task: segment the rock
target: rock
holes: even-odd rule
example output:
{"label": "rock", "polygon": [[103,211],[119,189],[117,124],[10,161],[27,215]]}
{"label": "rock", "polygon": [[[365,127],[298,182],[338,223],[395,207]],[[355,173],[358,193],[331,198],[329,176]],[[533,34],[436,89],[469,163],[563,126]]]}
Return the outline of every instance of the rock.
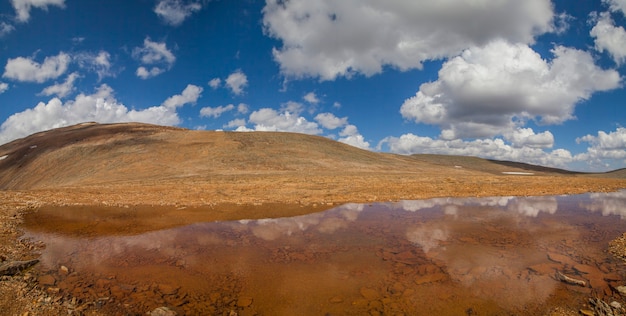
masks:
{"label": "rock", "polygon": [[252,297],[242,296],[243,297],[239,297],[237,301],[237,306],[240,307],[247,307],[251,305],[253,301],[253,299]]}
{"label": "rock", "polygon": [[378,292],[376,290],[368,288],[362,287],[360,290],[361,295],[366,299],[370,301],[377,299],[379,296]]}
{"label": "rock", "polygon": [[616,301],[612,301],[609,305],[614,308],[617,309],[621,309],[622,307],[620,303]]}
{"label": "rock", "polygon": [[577,264],[572,267],[579,272],[586,274],[588,274],[601,275],[602,273],[600,270],[595,267],[588,265]]}
{"label": "rock", "polygon": [[62,265],[61,266],[59,270],[59,273],[63,275],[67,275],[69,274],[69,270],[66,266]]}
{"label": "rock", "polygon": [[148,315],[153,316],[175,316],[178,314],[174,311],[173,311],[166,307],[159,307],[147,313]]}
{"label": "rock", "polygon": [[620,286],[616,287],[616,288],[620,294],[620,295],[625,296],[626,296],[626,286]]}
{"label": "rock", "polygon": [[43,275],[38,278],[38,283],[45,286],[51,286],[55,285],[56,281],[54,277],[51,275]]}
{"label": "rock", "polygon": [[38,263],[40,261],[36,259],[32,260],[24,261],[17,261],[3,262],[0,266],[0,276],[7,275],[13,275],[17,274],[26,269]]}
{"label": "rock", "polygon": [[555,278],[560,281],[571,285],[575,285],[583,287],[585,287],[587,283],[583,280],[578,279],[565,275],[559,271],[556,271]]}
{"label": "rock", "polygon": [[177,287],[165,284],[159,284],[158,286],[158,290],[164,295],[171,295],[176,294],[179,288],[180,287]]}
{"label": "rock", "polygon": [[593,316],[595,315],[593,311],[591,310],[586,310],[582,309],[578,312],[582,315],[587,316]]}
{"label": "rock", "polygon": [[446,279],[447,275],[443,273],[436,273],[434,274],[429,274],[421,276],[416,277],[415,282],[418,285],[425,284],[442,281]]}
{"label": "rock", "polygon": [[554,262],[555,262],[572,266],[576,264],[570,257],[556,253],[550,253],[550,251],[547,255],[548,259]]}
{"label": "rock", "polygon": [[334,303],[334,304],[338,303],[342,303],[343,302],[343,298],[342,298],[338,296],[336,296],[332,297],[329,301],[330,303]]}

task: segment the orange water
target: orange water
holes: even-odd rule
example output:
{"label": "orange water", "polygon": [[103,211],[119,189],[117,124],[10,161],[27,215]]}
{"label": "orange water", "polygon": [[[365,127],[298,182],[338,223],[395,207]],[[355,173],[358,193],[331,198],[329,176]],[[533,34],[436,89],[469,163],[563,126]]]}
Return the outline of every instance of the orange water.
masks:
{"label": "orange water", "polygon": [[[42,252],[41,273],[54,276],[56,283],[47,287],[62,296],[78,298],[80,302],[111,314],[142,314],[164,305],[182,315],[365,315],[518,315],[544,314],[559,305],[578,311],[593,296],[623,303],[615,288],[625,284],[625,268],[607,253],[608,242],[626,232],[626,190],[618,193],[552,197],[457,199],[437,199],[368,205],[350,204],[319,213],[289,218],[200,223],[127,235],[123,232],[134,231],[118,223],[94,235],[94,226],[112,217],[111,212],[128,213],[129,209],[108,209],[98,218],[99,211],[90,209],[90,215],[73,219],[70,228],[61,222],[43,225],[43,219],[64,209],[44,209],[26,216],[24,224],[28,238],[43,240],[47,246]],[[583,282],[585,286],[569,285],[556,279],[556,271]]]}

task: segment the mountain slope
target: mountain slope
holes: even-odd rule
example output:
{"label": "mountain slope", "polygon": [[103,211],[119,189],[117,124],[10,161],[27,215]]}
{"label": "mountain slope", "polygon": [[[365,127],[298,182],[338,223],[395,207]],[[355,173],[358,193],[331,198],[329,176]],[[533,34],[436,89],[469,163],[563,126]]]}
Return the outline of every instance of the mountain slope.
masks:
{"label": "mountain slope", "polygon": [[135,123],[119,124],[106,124],[86,123],[43,132],[0,146],[0,189],[17,189],[21,190],[89,186],[132,185],[167,182],[188,183],[207,182],[214,178],[227,175],[266,176],[286,175],[305,181],[306,176],[325,176],[336,178],[345,175],[357,176],[398,174],[405,178],[426,177],[436,178],[500,175],[504,172],[518,172],[544,176],[571,175],[576,174],[563,170],[510,162],[493,161],[472,157],[429,155],[406,156],[372,152],[360,149],[322,137],[301,134],[270,132],[229,132],[195,131],[178,128]]}
{"label": "mountain slope", "polygon": [[144,180],[157,180],[186,177],[204,177],[214,174],[285,172],[307,173],[341,171],[406,170],[421,167],[406,157],[369,152],[321,137],[288,133],[248,133],[197,131],[143,124],[106,124],[87,123],[43,132],[0,146],[0,189],[25,189]]}
{"label": "mountain slope", "polygon": [[[491,161],[474,157],[427,155],[406,156],[366,151],[322,137],[290,133],[266,132],[228,132],[198,131],[136,123],[116,124],[86,123],[43,132],[0,146],[0,190],[44,190],[59,192],[65,199],[68,194],[78,197],[82,191],[86,200],[128,195],[119,199],[158,200],[162,203],[193,200],[201,203],[210,197],[214,201],[231,201],[340,200],[344,201],[419,198],[427,196],[507,195],[574,192],[625,187],[621,178],[609,183],[604,177],[590,186],[588,177],[561,170],[509,162]],[[526,174],[532,173],[532,177],[506,176],[504,172]],[[610,175],[619,178],[623,173],[618,172]]]}

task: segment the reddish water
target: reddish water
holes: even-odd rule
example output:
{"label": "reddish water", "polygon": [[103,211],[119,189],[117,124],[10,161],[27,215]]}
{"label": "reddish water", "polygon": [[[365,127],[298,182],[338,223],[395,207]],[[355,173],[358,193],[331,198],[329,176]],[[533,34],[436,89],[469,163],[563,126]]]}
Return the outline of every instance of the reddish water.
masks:
{"label": "reddish water", "polygon": [[[164,305],[182,315],[227,315],[235,312],[241,315],[518,315],[543,314],[556,306],[567,306],[576,310],[583,307],[590,295],[621,301],[614,288],[624,284],[625,269],[606,252],[608,242],[626,232],[626,190],[618,193],[555,197],[459,199],[437,199],[368,205],[349,204],[324,212],[290,218],[203,223],[130,235],[93,234],[94,213],[72,221],[72,227],[41,225],[47,209],[26,216],[27,237],[45,241],[41,268],[49,287],[61,296],[74,297],[112,314],[142,314]],[[569,285],[556,279],[556,271],[583,282],[585,286]],[[112,209],[102,213],[110,217]],[[129,210],[119,209],[120,215]]]}

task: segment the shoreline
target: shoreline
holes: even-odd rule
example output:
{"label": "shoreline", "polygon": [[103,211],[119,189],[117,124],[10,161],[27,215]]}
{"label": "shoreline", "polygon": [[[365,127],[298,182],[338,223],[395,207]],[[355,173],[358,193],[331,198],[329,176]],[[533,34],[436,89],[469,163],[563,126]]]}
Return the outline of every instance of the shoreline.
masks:
{"label": "shoreline", "polygon": [[[46,206],[62,207],[67,206],[144,206],[149,210],[151,206],[166,207],[195,207],[228,203],[244,208],[248,205],[258,205],[280,203],[297,205],[304,209],[308,206],[317,211],[346,203],[368,203],[448,197],[527,196],[538,196],[618,191],[626,188],[626,179],[614,179],[578,176],[491,176],[467,178],[437,177],[433,176],[417,178],[412,175],[370,174],[366,175],[334,176],[309,176],[304,179],[287,175],[239,176],[239,181],[232,181],[232,177],[200,182],[187,179],[171,180],[160,183],[142,183],[101,186],[96,185],[70,188],[17,191],[0,191],[0,198],[3,202],[0,208],[0,258],[4,261],[37,259],[39,250],[45,248],[45,241],[29,241],[22,239],[22,225],[25,213]],[[3,276],[0,282],[0,310],[6,311],[8,315],[66,315],[68,311],[67,302],[51,293],[46,292],[38,285],[38,276],[32,269],[13,276]],[[222,214],[214,220],[234,218],[232,214]],[[301,215],[312,212],[304,210],[290,215]],[[265,217],[285,215],[290,213],[275,213]],[[91,315],[99,315],[97,310],[89,309]]]}

